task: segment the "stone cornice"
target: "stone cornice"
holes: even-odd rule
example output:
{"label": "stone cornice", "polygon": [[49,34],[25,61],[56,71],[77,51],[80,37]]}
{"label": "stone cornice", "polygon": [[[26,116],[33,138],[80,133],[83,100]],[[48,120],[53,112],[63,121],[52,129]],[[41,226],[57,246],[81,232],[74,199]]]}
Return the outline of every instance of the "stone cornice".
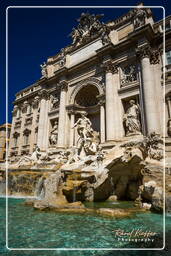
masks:
{"label": "stone cornice", "polygon": [[22,103],[27,100],[30,101],[28,100],[32,99],[37,95],[38,95],[41,89],[38,90],[33,92],[32,92],[26,95],[24,95],[20,98],[16,99],[15,100],[13,103],[14,104],[18,104]]}

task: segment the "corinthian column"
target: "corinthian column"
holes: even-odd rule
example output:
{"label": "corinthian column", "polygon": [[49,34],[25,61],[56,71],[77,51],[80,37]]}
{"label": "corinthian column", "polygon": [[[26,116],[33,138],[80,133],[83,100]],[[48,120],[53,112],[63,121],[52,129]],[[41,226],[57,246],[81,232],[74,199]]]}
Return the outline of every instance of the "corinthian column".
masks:
{"label": "corinthian column", "polygon": [[118,94],[119,85],[119,81],[118,66],[111,63],[111,61],[108,61],[103,65],[106,71],[106,137],[107,141],[114,140],[115,140],[121,137],[122,129],[122,125],[120,108],[120,104]]}
{"label": "corinthian column", "polygon": [[100,107],[100,142],[103,143],[105,142],[105,110],[104,106],[105,102],[105,98],[104,100],[105,95],[103,95],[99,98],[99,102],[98,104]]}
{"label": "corinthian column", "polygon": [[59,147],[63,147],[61,148],[65,147],[65,130],[66,126],[65,128],[66,118],[66,102],[67,86],[67,82],[65,81],[63,81],[60,83],[61,87],[60,102],[59,113],[59,117],[58,134],[58,141],[57,146]]}
{"label": "corinthian column", "polygon": [[168,118],[171,118],[171,97],[167,97],[166,100],[167,105],[168,109]]}
{"label": "corinthian column", "polygon": [[[152,72],[152,68],[150,63],[151,49],[147,46],[143,47],[142,47],[137,50],[137,55],[140,59],[142,72],[142,80],[143,84],[142,84],[145,113],[146,122],[147,134],[149,134],[152,132],[160,133],[160,116],[158,112],[158,108],[156,100],[156,95],[157,91],[154,86],[154,73]],[[160,104],[159,101],[158,104]]]}
{"label": "corinthian column", "polygon": [[154,50],[151,52],[151,56],[150,60],[154,75],[154,79],[155,95],[155,99],[157,103],[158,113],[159,117],[158,115],[160,126],[160,131],[162,135],[163,133],[163,116],[164,110],[163,112],[164,106],[164,100],[163,89],[161,83],[161,74],[162,76],[161,70],[162,66],[161,68],[160,56],[160,52],[158,50]]}
{"label": "corinthian column", "polygon": [[44,88],[40,93],[39,95],[41,99],[40,104],[40,112],[38,128],[38,133],[37,144],[42,151],[43,151],[47,150],[48,146],[48,120],[49,102],[49,95],[48,93]]}
{"label": "corinthian column", "polygon": [[73,128],[75,120],[74,122],[75,118],[75,116],[74,112],[71,112],[70,115],[70,146],[71,148],[74,144],[74,128]]}

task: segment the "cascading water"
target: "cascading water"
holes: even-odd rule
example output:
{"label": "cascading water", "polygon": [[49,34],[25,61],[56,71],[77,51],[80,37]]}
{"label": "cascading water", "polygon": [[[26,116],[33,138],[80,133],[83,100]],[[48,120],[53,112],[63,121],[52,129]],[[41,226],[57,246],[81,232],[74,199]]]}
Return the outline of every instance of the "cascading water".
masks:
{"label": "cascading water", "polygon": [[40,199],[44,198],[44,192],[45,194],[44,186],[44,182],[45,178],[42,176],[38,181],[38,182],[35,189],[35,193],[34,193],[36,197],[38,197]]}
{"label": "cascading water", "polygon": [[73,202],[76,202],[76,187],[74,187],[73,190]]}

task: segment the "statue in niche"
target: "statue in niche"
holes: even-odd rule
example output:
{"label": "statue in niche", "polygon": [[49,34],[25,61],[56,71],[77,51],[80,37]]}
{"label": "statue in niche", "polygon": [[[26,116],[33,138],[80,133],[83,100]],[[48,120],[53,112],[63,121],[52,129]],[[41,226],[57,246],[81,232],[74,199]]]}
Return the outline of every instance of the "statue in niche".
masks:
{"label": "statue in niche", "polygon": [[82,113],[80,118],[78,120],[74,125],[73,128],[76,127],[77,127],[77,131],[79,136],[77,143],[78,155],[84,156],[94,154],[97,152],[97,146],[93,141],[94,134],[94,130],[92,128],[92,124],[90,120],[86,117],[86,113]]}
{"label": "statue in niche", "polygon": [[145,25],[145,21],[146,15],[145,9],[144,11],[142,8],[137,8],[136,11],[134,18],[134,27],[135,29],[140,27],[144,25]]}
{"label": "statue in niche", "polygon": [[41,69],[42,78],[46,78],[47,77],[47,73],[46,64],[44,61],[44,63],[40,65]]}
{"label": "statue in niche", "polygon": [[50,145],[56,145],[57,144],[58,132],[58,124],[56,120],[55,122],[52,129],[49,139]]}
{"label": "statue in niche", "polygon": [[141,134],[140,116],[140,110],[139,105],[136,104],[134,100],[130,100],[129,102],[129,106],[124,116],[123,120],[126,136],[134,135],[138,135]]}
{"label": "statue in niche", "polygon": [[59,103],[59,99],[56,97],[52,95],[51,96],[51,108],[52,110],[57,108]]}

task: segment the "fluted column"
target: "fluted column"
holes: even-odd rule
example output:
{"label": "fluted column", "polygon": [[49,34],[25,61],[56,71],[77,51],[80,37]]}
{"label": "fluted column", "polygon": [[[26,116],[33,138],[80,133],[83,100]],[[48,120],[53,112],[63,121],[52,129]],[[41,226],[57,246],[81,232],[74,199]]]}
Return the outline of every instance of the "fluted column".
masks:
{"label": "fluted column", "polygon": [[49,95],[47,91],[43,89],[39,95],[41,97],[40,106],[40,112],[38,128],[38,133],[37,144],[42,151],[43,151],[47,150],[48,146],[48,120],[49,102]]}
{"label": "fluted column", "polygon": [[63,147],[61,148],[65,147],[65,130],[66,126],[65,128],[66,118],[66,103],[67,87],[67,83],[66,81],[62,81],[60,84],[61,86],[60,103],[59,112],[59,116],[58,133],[58,141],[57,146],[59,147]]}
{"label": "fluted column", "polygon": [[142,47],[137,50],[137,54],[140,59],[142,72],[143,92],[143,96],[145,111],[146,124],[147,130],[147,134],[149,134],[152,132],[160,133],[160,123],[159,119],[158,106],[157,106],[155,97],[157,92],[154,86],[154,76],[150,62],[151,53],[151,49],[147,46],[143,47]]}

